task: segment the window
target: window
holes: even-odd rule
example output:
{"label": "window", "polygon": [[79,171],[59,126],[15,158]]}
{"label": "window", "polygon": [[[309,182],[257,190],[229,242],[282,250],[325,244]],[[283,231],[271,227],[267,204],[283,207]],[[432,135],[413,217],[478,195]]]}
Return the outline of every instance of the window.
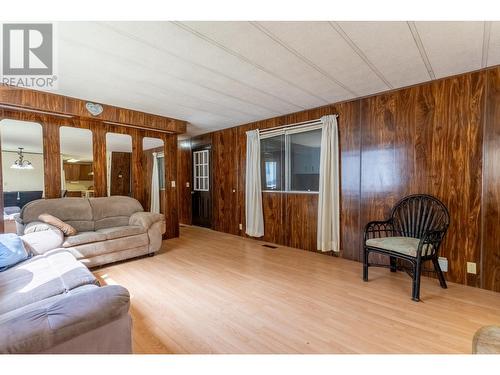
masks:
{"label": "window", "polygon": [[319,192],[319,172],[321,141],[321,129],[319,123],[305,127],[284,129],[274,132],[264,133],[261,138],[261,159],[262,189],[269,191],[310,192]]}
{"label": "window", "polygon": [[209,191],[209,150],[203,150],[199,151],[193,152],[193,156],[194,164],[193,162],[194,184],[194,191]]}
{"label": "window", "polygon": [[274,137],[266,138],[261,140],[261,161],[262,165],[261,169],[262,179],[262,190],[275,190],[279,191],[283,190],[283,172],[284,168],[283,164],[284,156],[284,135],[279,135]]}

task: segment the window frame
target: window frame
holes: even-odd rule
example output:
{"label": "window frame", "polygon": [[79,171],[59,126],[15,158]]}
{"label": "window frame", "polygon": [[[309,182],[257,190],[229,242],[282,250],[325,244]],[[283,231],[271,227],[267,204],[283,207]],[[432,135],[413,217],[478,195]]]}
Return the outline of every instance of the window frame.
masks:
{"label": "window frame", "polygon": [[[312,123],[306,125],[294,126],[267,131],[260,134],[260,142],[261,140],[279,136],[284,136],[284,159],[283,163],[284,165],[284,190],[272,190],[262,189],[262,192],[270,193],[309,194],[319,194],[319,191],[290,190],[291,178],[291,167],[290,156],[291,148],[290,135],[295,134],[304,133],[320,129],[322,129],[322,123],[320,121]],[[261,180],[261,186],[263,185]]]}

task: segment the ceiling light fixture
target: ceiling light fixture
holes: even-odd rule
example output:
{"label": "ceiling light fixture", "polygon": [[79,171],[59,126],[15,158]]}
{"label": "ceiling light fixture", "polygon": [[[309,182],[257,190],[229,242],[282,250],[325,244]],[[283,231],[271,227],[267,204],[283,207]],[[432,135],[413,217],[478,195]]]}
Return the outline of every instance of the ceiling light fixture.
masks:
{"label": "ceiling light fixture", "polygon": [[68,159],[67,162],[72,163],[76,163],[80,161],[81,160],[77,159],[71,158],[73,159]]}
{"label": "ceiling light fixture", "polygon": [[10,168],[15,169],[34,169],[31,162],[27,160],[24,160],[24,156],[23,152],[24,148],[20,147],[19,146],[19,150],[17,153],[20,157],[12,164]]}

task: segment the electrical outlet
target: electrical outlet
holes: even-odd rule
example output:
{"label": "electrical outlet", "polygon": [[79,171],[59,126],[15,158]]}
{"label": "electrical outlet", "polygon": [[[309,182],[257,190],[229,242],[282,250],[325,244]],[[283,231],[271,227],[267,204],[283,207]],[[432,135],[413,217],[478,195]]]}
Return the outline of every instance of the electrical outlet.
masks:
{"label": "electrical outlet", "polygon": [[239,230],[243,230],[243,227],[241,223],[239,225]]}
{"label": "electrical outlet", "polygon": [[444,272],[448,272],[448,259],[444,257],[439,257],[438,259],[439,265],[442,271]]}
{"label": "electrical outlet", "polygon": [[190,183],[188,182],[186,182],[186,188],[189,188],[190,187]]}
{"label": "electrical outlet", "polygon": [[474,274],[476,274],[476,263],[472,262],[467,262],[467,273]]}

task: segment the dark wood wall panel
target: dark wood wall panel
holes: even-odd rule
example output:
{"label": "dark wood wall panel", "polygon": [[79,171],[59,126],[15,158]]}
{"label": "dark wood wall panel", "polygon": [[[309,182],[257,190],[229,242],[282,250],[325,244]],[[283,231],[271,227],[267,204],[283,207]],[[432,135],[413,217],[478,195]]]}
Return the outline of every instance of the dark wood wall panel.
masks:
{"label": "dark wood wall panel", "polygon": [[192,212],[191,214],[192,206],[191,194],[192,186],[192,173],[191,150],[191,144],[190,140],[183,140],[178,143],[178,153],[177,158],[178,166],[177,171],[178,195],[179,223],[184,224],[191,225],[192,221]]}
{"label": "dark wood wall panel", "polygon": [[44,165],[45,198],[56,198],[61,197],[61,166],[60,145],[59,126],[50,126],[47,122],[42,123],[43,135]]}
{"label": "dark wood wall panel", "polygon": [[[227,142],[232,136],[229,129],[197,137],[198,141],[210,137],[216,155],[227,155],[234,147],[237,156],[235,169],[231,160],[219,160],[214,176],[215,190],[225,197],[231,179],[237,179],[237,205],[241,222],[244,226],[246,130],[263,129],[315,119],[327,114],[338,113],[341,172],[341,255],[347,259],[360,260],[363,227],[368,221],[385,218],[398,200],[407,194],[424,193],[435,195],[447,205],[451,214],[451,224],[441,254],[449,260],[448,280],[500,291],[500,245],[498,231],[500,220],[500,175],[498,166],[500,143],[500,67],[464,74],[360,99],[330,105],[235,127],[235,143]],[[317,205],[317,195],[297,194],[263,193],[265,228],[264,240],[311,250],[315,248]],[[217,217],[215,229],[231,233],[233,217]],[[466,262],[478,263],[478,275],[473,275],[466,272]],[[225,212],[227,206],[218,201],[214,204],[219,212]],[[223,187],[218,186],[217,176],[224,176]]]}
{"label": "dark wood wall panel", "polygon": [[318,194],[281,194],[283,197],[285,213],[285,231],[285,244],[288,246],[313,251],[317,251],[317,224],[318,202]]}
{"label": "dark wood wall panel", "polygon": [[236,139],[237,131],[234,127],[223,131],[214,132],[212,136],[212,170],[213,176],[212,181],[214,181],[212,190],[213,196],[212,226],[214,230],[234,234],[239,234],[239,227],[240,217],[238,203],[238,159]]}
{"label": "dark wood wall panel", "polygon": [[[261,239],[265,241],[283,245],[286,245],[286,237],[287,232],[285,228],[284,217],[285,213],[283,207],[283,193],[266,192],[262,194],[262,201],[264,221],[264,235]],[[242,221],[245,222],[245,211],[244,207],[245,203],[243,199],[242,203],[243,209],[243,214]]]}
{"label": "dark wood wall panel", "polygon": [[166,228],[165,238],[174,238],[179,236],[179,223],[178,208],[177,177],[177,135],[162,134],[161,136],[164,142],[165,168],[165,206]]}
{"label": "dark wood wall panel", "polygon": [[500,221],[500,69],[495,69],[488,72],[488,86],[487,90],[488,96],[486,110],[484,136],[484,157],[483,180],[484,191],[482,205],[483,209],[482,248],[482,287],[500,292],[500,237],[499,233]]}

